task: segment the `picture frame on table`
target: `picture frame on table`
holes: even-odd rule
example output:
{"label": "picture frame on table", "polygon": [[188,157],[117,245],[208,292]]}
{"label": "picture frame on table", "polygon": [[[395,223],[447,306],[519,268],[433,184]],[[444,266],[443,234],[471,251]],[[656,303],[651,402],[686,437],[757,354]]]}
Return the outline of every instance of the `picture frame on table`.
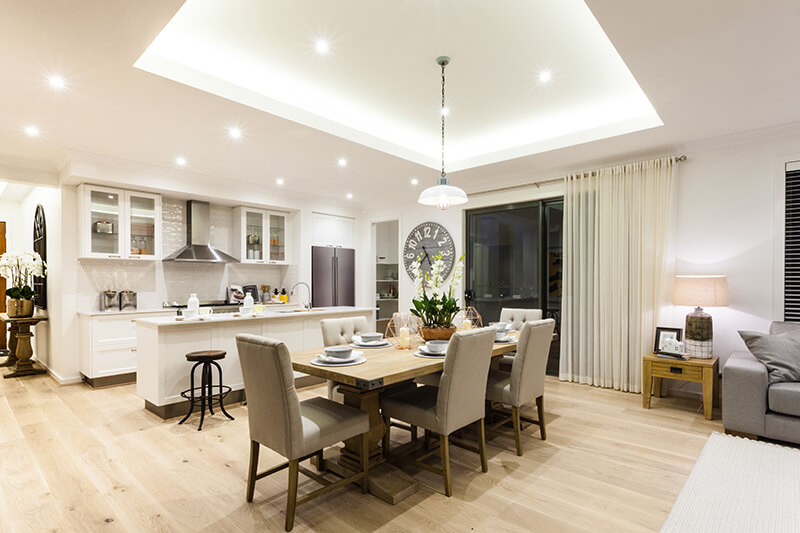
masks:
{"label": "picture frame on table", "polygon": [[657,327],[655,332],[654,353],[659,354],[663,354],[681,357],[684,355],[685,350],[681,341],[682,333],[682,328]]}

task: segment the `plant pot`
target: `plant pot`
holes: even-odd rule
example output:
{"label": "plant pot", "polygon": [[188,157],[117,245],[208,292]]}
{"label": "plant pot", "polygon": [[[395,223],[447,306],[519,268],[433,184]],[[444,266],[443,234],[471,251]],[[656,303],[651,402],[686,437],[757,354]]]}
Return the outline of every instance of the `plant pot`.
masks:
{"label": "plant pot", "polygon": [[15,299],[9,298],[7,302],[7,313],[10,318],[17,318],[32,317],[34,308],[33,300],[21,299]]}
{"label": "plant pot", "polygon": [[434,328],[420,327],[420,334],[424,340],[428,341],[433,340],[449,340],[454,333],[456,332],[457,328],[453,326],[448,328]]}

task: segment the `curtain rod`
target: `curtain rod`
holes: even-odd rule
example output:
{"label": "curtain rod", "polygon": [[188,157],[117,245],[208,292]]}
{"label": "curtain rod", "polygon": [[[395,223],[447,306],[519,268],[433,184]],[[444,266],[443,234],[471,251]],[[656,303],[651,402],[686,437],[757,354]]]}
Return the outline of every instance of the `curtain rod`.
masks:
{"label": "curtain rod", "polygon": [[[560,177],[537,181],[530,183],[516,185],[485,190],[474,192],[469,192],[468,195],[472,196],[495,193],[498,192],[503,192],[526,188],[534,186],[538,189],[543,185],[559,182],[563,182],[564,176]],[[683,154],[679,156],[673,156],[673,161],[678,163],[687,161],[687,156]],[[644,160],[640,160],[626,163],[622,165],[636,163]],[[596,174],[597,169],[588,172],[592,175]]]}

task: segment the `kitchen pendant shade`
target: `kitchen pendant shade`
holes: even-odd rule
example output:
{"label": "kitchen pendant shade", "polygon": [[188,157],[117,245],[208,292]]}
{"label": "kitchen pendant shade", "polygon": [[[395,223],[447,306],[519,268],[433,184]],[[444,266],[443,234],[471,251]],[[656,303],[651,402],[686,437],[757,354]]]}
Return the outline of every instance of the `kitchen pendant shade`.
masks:
{"label": "kitchen pendant shade", "polygon": [[419,204],[430,206],[434,206],[440,209],[445,210],[452,206],[464,204],[468,201],[467,194],[460,188],[450,185],[446,177],[439,179],[437,185],[429,187],[422,191],[418,199]]}

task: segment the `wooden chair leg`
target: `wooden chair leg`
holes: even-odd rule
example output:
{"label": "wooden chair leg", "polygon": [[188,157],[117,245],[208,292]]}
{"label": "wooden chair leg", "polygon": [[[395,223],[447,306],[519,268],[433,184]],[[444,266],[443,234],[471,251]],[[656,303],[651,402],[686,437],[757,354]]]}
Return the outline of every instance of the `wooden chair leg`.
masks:
{"label": "wooden chair leg", "polygon": [[389,457],[390,447],[390,431],[391,425],[389,419],[384,417],[383,419],[384,427],[385,431],[384,432],[382,443],[382,452],[384,457],[387,458]]}
{"label": "wooden chair leg", "polygon": [[288,532],[292,530],[294,521],[297,498],[298,472],[299,462],[298,460],[293,460],[289,462],[289,480],[285,524],[285,530]]}
{"label": "wooden chair leg", "polygon": [[417,430],[417,426],[413,425],[410,425],[411,436],[411,440],[413,441],[417,441],[418,439]]}
{"label": "wooden chair leg", "polygon": [[250,440],[250,461],[249,466],[247,487],[246,502],[253,502],[255,484],[256,482],[260,445],[258,442]]}
{"label": "wooden chair leg", "polygon": [[361,464],[363,476],[361,483],[361,490],[364,495],[368,492],[369,476],[369,448],[368,433],[364,433],[362,436],[361,457]]}
{"label": "wooden chair leg", "polygon": [[536,398],[536,402],[537,406],[538,416],[540,431],[540,435],[542,440],[546,440],[545,417],[544,409],[543,404],[543,395]]}
{"label": "wooden chair leg", "polygon": [[512,406],[512,419],[516,449],[517,456],[522,456],[521,437],[521,424],[519,407]]}
{"label": "wooden chair leg", "polygon": [[430,431],[426,429],[424,433],[424,446],[426,451],[430,450],[431,442],[431,436]]}
{"label": "wooden chair leg", "polygon": [[452,494],[452,487],[450,467],[449,448],[449,436],[444,435],[440,435],[439,439],[440,441],[440,449],[445,491],[445,495],[449,498]]}
{"label": "wooden chair leg", "polygon": [[317,470],[320,472],[325,472],[326,470],[324,459],[324,449],[318,451],[317,454]]}
{"label": "wooden chair leg", "polygon": [[488,464],[486,455],[485,434],[485,428],[484,419],[480,419],[477,423],[477,434],[479,453],[480,454],[481,468],[484,473],[488,471]]}

